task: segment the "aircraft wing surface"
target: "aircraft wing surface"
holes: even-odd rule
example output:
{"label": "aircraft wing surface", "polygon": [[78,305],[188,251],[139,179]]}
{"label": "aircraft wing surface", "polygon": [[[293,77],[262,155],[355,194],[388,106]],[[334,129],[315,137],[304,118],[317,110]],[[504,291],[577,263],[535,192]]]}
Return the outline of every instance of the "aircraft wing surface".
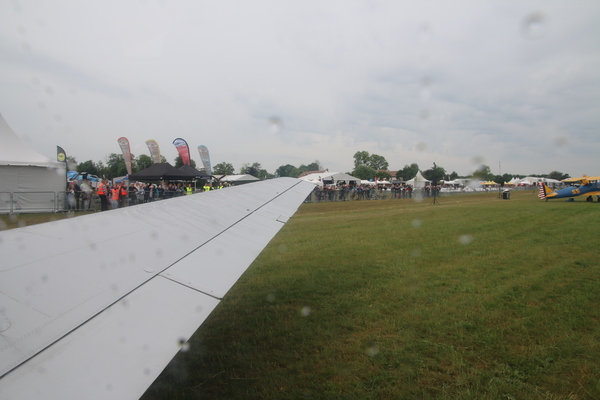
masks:
{"label": "aircraft wing surface", "polygon": [[292,178],[280,178],[210,192],[186,196],[22,228],[0,232],[0,399],[108,399],[139,398],[283,225],[291,217],[313,188],[312,184]]}

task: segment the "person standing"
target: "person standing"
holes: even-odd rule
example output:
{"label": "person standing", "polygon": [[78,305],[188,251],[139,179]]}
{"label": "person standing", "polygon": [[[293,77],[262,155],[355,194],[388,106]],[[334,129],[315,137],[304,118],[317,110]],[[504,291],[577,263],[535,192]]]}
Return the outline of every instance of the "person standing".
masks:
{"label": "person standing", "polygon": [[100,198],[101,207],[101,211],[107,211],[108,209],[108,189],[107,182],[106,180],[102,180],[99,184],[97,188],[97,193]]}

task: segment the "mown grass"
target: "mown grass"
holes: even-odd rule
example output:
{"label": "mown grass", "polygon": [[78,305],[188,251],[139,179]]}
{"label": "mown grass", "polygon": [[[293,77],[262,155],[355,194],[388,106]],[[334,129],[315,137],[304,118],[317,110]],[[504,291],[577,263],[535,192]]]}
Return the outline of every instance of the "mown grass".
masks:
{"label": "mown grass", "polygon": [[464,399],[600,399],[600,266],[596,256],[600,203],[541,202],[533,192],[513,192],[511,201],[500,200],[495,193],[439,198],[440,205],[430,205],[431,201],[389,200],[336,203],[304,204],[238,282],[190,341],[190,350],[179,354],[142,398],[147,399]]}
{"label": "mown grass", "polygon": [[596,254],[600,205],[596,203],[541,202],[532,192],[514,192],[511,201],[497,199],[497,194],[481,194],[439,198],[441,205],[431,205],[429,201],[391,200],[336,203],[304,204],[190,340],[190,351],[179,354],[142,398],[147,399],[242,399],[433,399],[600,399],[600,267]]}

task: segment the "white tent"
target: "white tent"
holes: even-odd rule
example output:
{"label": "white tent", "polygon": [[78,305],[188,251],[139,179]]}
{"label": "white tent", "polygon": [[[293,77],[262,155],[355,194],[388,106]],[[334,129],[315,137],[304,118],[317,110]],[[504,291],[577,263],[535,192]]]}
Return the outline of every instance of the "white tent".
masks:
{"label": "white tent", "polygon": [[424,178],[421,173],[422,172],[418,171],[415,177],[412,179],[406,182],[407,185],[411,185],[415,188],[422,188],[422,187],[426,186],[426,183],[430,183],[431,181]]}
{"label": "white tent", "polygon": [[342,182],[349,185],[352,181],[356,185],[360,185],[361,181],[360,179],[352,176],[345,173],[337,172],[321,172],[309,174],[304,176],[299,179],[307,181],[317,184],[320,182],[335,184]]}
{"label": "white tent", "polygon": [[0,114],[0,213],[19,212],[45,212],[57,210],[63,208],[62,204],[57,204],[59,198],[64,201],[64,193],[59,195],[59,192],[64,192],[66,188],[66,171],[64,163],[54,161],[36,152],[23,143]]}
{"label": "white tent", "polygon": [[239,175],[227,175],[221,178],[220,181],[223,182],[227,182],[236,184],[247,183],[258,181],[261,180],[249,174],[241,174]]}

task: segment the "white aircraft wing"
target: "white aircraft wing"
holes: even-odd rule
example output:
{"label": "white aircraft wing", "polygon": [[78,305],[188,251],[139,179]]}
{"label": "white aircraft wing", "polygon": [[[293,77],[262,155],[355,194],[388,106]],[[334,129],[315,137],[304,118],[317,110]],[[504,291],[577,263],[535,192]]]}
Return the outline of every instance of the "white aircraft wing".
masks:
{"label": "white aircraft wing", "polygon": [[161,201],[33,226],[0,232],[0,399],[124,399],[139,398],[257,256],[298,208],[314,186],[309,183],[290,178],[281,178]]}

